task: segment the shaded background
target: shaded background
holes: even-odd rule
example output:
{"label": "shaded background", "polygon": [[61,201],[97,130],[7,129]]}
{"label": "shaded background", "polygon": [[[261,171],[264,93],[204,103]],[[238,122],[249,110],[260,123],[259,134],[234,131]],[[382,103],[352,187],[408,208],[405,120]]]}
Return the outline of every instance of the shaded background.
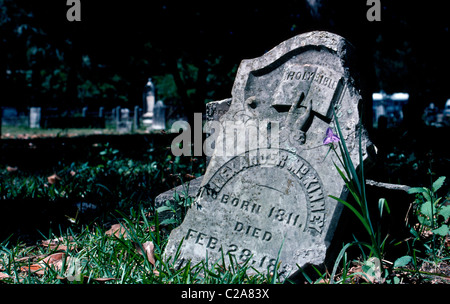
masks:
{"label": "shaded background", "polygon": [[436,2],[419,4],[408,1],[382,1],[381,22],[368,22],[366,1],[346,1],[314,0],[269,2],[265,1],[182,1],[81,1],[81,22],[70,22],[66,20],[67,1],[21,1],[1,0],[0,5],[0,82],[3,92],[2,105],[44,106],[49,105],[66,108],[97,104],[112,107],[116,105],[142,105],[142,88],[148,77],[152,77],[158,86],[159,98],[183,105],[186,111],[203,111],[205,101],[216,100],[229,97],[237,66],[242,59],[258,57],[279,43],[295,35],[313,30],[327,30],[341,35],[354,44],[361,59],[363,77],[369,91],[408,92],[415,109],[420,112],[431,101],[442,107],[449,95],[446,90],[448,79],[443,72],[449,69],[448,50],[449,37],[447,9]]}
{"label": "shaded background", "polygon": [[[302,33],[314,30],[326,30],[343,36],[355,46],[364,91],[366,118],[371,119],[371,94],[377,91],[409,93],[409,103],[403,108],[404,119],[402,124],[388,130],[379,127],[370,131],[373,122],[365,121],[378,150],[378,159],[366,177],[377,181],[430,187],[432,181],[450,171],[447,147],[448,127],[437,128],[426,125],[421,116],[431,101],[442,110],[448,97],[449,44],[448,11],[442,2],[381,1],[381,22],[369,22],[365,16],[369,8],[364,0],[346,1],[319,0],[263,1],[129,1],[81,0],[81,22],[68,22],[66,1],[26,1],[0,0],[0,106],[13,107],[25,113],[32,106],[57,109],[61,115],[87,107],[97,109],[101,106],[107,111],[119,106],[125,108],[142,107],[142,92],[149,76],[156,84],[158,98],[189,119],[194,112],[204,112],[206,102],[230,97],[236,71],[241,60],[258,57],[285,40]],[[0,182],[5,181],[0,197],[13,192],[12,202],[2,202],[11,211],[3,212],[2,224],[8,218],[14,225],[18,223],[10,214],[19,214],[24,222],[30,221],[30,231],[36,228],[33,219],[40,218],[46,226],[48,214],[34,215],[54,208],[51,198],[48,205],[36,204],[33,191],[40,190],[50,174],[56,172],[64,178],[62,185],[74,183],[66,168],[83,171],[70,197],[75,202],[89,202],[115,209],[122,203],[151,202],[157,194],[179,184],[178,171],[199,175],[204,172],[204,162],[185,157],[180,160],[173,159],[169,149],[170,137],[160,134],[145,135],[91,136],[72,138],[0,139],[0,167],[12,166],[17,172],[0,171]],[[404,226],[404,219],[413,196],[393,191],[382,191],[378,188],[367,187],[372,206],[376,207],[381,194],[389,201],[395,221],[389,229],[399,235]],[[156,173],[123,179],[123,169],[154,166]],[[25,181],[18,187],[14,185],[15,174]],[[31,217],[25,219],[20,210],[28,210]],[[86,188],[90,196],[78,197]],[[105,185],[112,191],[108,191],[96,184]],[[31,196],[31,201],[16,202]],[[65,215],[64,210],[54,216]]]}
{"label": "shaded background", "polygon": [[[347,38],[356,48],[366,104],[366,117],[371,118],[371,93],[383,91],[389,94],[396,92],[409,92],[409,103],[403,108],[404,120],[401,127],[389,132],[381,129],[373,130],[372,137],[379,148],[382,162],[380,166],[393,165],[379,177],[391,182],[418,182],[412,177],[429,181],[427,174],[430,169],[445,172],[450,162],[442,140],[447,136],[447,128],[430,128],[424,125],[422,115],[426,106],[433,101],[441,110],[449,97],[447,72],[449,68],[448,49],[449,44],[448,11],[442,2],[419,3],[381,0],[381,22],[369,22],[365,16],[370,7],[363,1],[300,0],[268,2],[264,1],[151,1],[81,1],[81,22],[70,22],[66,19],[67,1],[22,1],[0,0],[0,66],[1,106],[15,106],[25,112],[29,106],[53,107],[62,113],[85,107],[112,109],[117,106],[131,108],[136,105],[142,106],[142,91],[148,77],[152,77],[156,85],[158,98],[190,119],[193,112],[204,112],[206,102],[230,97],[235,74],[241,60],[260,56],[281,42],[298,34],[313,30],[326,30]],[[373,123],[369,121],[365,125],[370,129]]]}

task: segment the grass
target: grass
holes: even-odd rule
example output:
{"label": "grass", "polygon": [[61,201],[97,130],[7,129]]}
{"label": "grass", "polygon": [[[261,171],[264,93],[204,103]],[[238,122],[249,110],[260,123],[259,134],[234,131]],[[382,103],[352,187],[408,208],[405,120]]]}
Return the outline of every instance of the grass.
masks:
{"label": "grass", "polygon": [[[330,144],[330,149],[332,149],[340,163],[340,166],[334,164],[336,169],[341,177],[344,181],[348,190],[356,203],[356,207],[348,202],[332,195],[329,196],[343,204],[353,212],[365,229],[370,239],[370,243],[355,241],[354,245],[364,246],[370,249],[370,254],[375,256],[375,258],[381,263],[385,238],[383,241],[380,235],[380,229],[376,229],[372,223],[372,218],[369,213],[368,202],[366,195],[365,184],[364,164],[362,148],[362,135],[361,128],[359,128],[358,136],[359,144],[359,169],[357,170],[353,163],[349,152],[336,115],[335,116],[336,127],[340,139],[338,145],[340,154],[336,150],[333,143]],[[386,206],[386,208],[389,212],[389,207],[385,199],[380,199],[379,203],[380,219],[383,214],[383,207]]]}
{"label": "grass", "polygon": [[[437,191],[443,186],[445,179],[444,175],[435,181],[431,180],[431,188],[421,187],[411,188],[408,193],[417,195],[414,205],[415,214],[419,223],[410,228],[411,237],[404,241],[413,243],[408,246],[408,254],[397,258],[394,262],[385,260],[385,245],[390,235],[381,236],[381,221],[384,209],[390,214],[389,205],[383,197],[378,200],[378,214],[374,216],[369,214],[368,198],[366,197],[364,164],[362,148],[362,132],[360,127],[357,136],[359,140],[359,165],[357,169],[354,165],[339,125],[339,122],[335,114],[336,127],[339,137],[338,141],[339,153],[337,152],[333,142],[329,144],[339,162],[335,167],[350,193],[354,203],[349,202],[332,195],[330,197],[345,205],[356,217],[366,231],[370,241],[366,242],[357,240],[343,245],[335,263],[332,273],[329,277],[329,282],[336,283],[336,272],[339,264],[343,259],[342,274],[338,281],[343,282],[352,282],[352,278],[358,276],[371,283],[401,283],[400,277],[396,274],[403,271],[421,279],[425,276],[427,281],[433,281],[433,276],[443,278],[441,282],[450,283],[450,243],[449,232],[450,208],[448,199],[438,198]],[[352,271],[346,258],[346,251],[353,246],[358,246],[361,251],[361,259],[356,263],[357,267]],[[429,264],[431,258],[435,272],[423,271],[423,267]],[[443,265],[442,273],[438,273],[437,269]],[[428,234],[428,238],[423,235],[425,230]],[[326,275],[320,274],[322,280]],[[405,266],[413,265],[412,269]],[[421,258],[416,254],[421,252]],[[418,248],[425,248],[425,252]],[[421,247],[415,245],[421,243]],[[368,253],[364,248],[369,249]]]}
{"label": "grass", "polygon": [[[143,205],[135,209],[131,209],[127,217],[117,218],[121,228],[119,234],[97,225],[83,227],[81,233],[75,233],[70,229],[62,233],[59,238],[55,235],[50,247],[49,240],[40,242],[34,246],[25,246],[21,244],[10,244],[6,241],[0,245],[0,273],[4,275],[0,282],[31,284],[37,283],[52,284],[68,283],[119,284],[188,284],[192,283],[221,284],[250,283],[259,284],[276,282],[276,277],[260,273],[249,275],[250,267],[233,262],[227,267],[220,261],[211,265],[204,263],[193,265],[189,264],[179,269],[175,269],[176,260],[163,258],[162,253],[167,237],[167,232],[155,228],[158,224],[154,215],[149,215],[148,211]],[[56,255],[60,259],[59,263],[41,263],[47,258]],[[151,242],[154,246],[152,252],[145,251],[145,245]],[[148,257],[153,255],[154,259]]]}
{"label": "grass", "polygon": [[[89,221],[82,221],[82,214],[68,214],[66,222],[61,224],[59,231],[43,232],[39,240],[32,244],[12,237],[0,242],[0,283],[42,284],[77,283],[110,284],[117,283],[133,284],[140,283],[163,283],[168,284],[191,283],[257,283],[278,282],[277,276],[255,273],[248,265],[238,263],[234,257],[226,257],[212,264],[202,263],[195,265],[188,264],[180,269],[175,268],[176,260],[172,258],[166,259],[161,256],[171,230],[182,222],[180,217],[169,223],[160,223],[152,201],[154,195],[173,183],[194,178],[204,171],[204,163],[188,157],[174,157],[168,152],[155,151],[151,146],[145,160],[136,160],[124,157],[121,152],[106,143],[97,155],[91,155],[88,162],[61,164],[53,171],[34,172],[0,166],[0,199],[43,199],[51,201],[63,199],[88,202],[102,209],[102,213]],[[124,230],[119,234],[110,231],[117,224]],[[185,209],[190,202],[180,201],[180,205]],[[148,249],[149,243],[153,246],[152,250]],[[57,179],[49,177],[57,175]]]}
{"label": "grass", "polygon": [[[49,137],[70,137],[90,135],[110,135],[121,134],[112,126],[105,128],[69,128],[65,129],[57,128],[39,129],[35,128],[31,128],[24,126],[2,126],[2,130],[1,138],[7,139],[7,138],[11,139],[14,138],[21,139]],[[132,133],[145,134],[150,133],[146,130],[142,128],[134,131]]]}
{"label": "grass", "polygon": [[[42,199],[51,200],[64,199],[81,200],[105,207],[101,215],[83,222],[80,214],[68,214],[68,221],[57,231],[43,231],[41,238],[32,244],[10,238],[0,241],[0,283],[22,284],[79,284],[135,284],[146,283],[165,284],[206,283],[210,284],[249,283],[260,284],[283,283],[276,273],[257,273],[247,263],[240,263],[232,256],[224,256],[214,263],[187,264],[181,268],[176,268],[176,257],[162,257],[170,231],[181,223],[186,208],[191,201],[176,197],[179,206],[163,207],[174,216],[164,222],[160,222],[152,201],[155,194],[184,180],[201,175],[204,170],[204,163],[188,158],[173,157],[168,151],[163,152],[149,147],[148,154],[139,160],[124,157],[121,152],[106,143],[86,162],[62,163],[49,171],[43,171],[38,174],[21,169],[14,171],[0,165],[0,199]],[[339,155],[345,157],[336,167],[346,182],[357,205],[345,201],[341,202],[351,209],[362,224],[369,237],[369,242],[355,241],[344,244],[330,272],[321,272],[316,268],[314,276],[305,275],[305,280],[311,284],[320,283],[450,283],[450,255],[448,198],[439,196],[445,181],[443,177],[432,180],[430,186],[412,189],[411,196],[415,200],[412,208],[417,221],[410,223],[411,236],[402,240],[388,240],[393,245],[407,245],[407,250],[389,262],[385,259],[387,239],[380,234],[380,218],[386,215],[388,204],[381,198],[379,202],[379,214],[369,214],[364,187],[364,168],[354,168],[343,144]],[[351,255],[348,250],[353,247],[361,249],[359,255]],[[55,173],[60,178],[50,184],[49,176]]]}

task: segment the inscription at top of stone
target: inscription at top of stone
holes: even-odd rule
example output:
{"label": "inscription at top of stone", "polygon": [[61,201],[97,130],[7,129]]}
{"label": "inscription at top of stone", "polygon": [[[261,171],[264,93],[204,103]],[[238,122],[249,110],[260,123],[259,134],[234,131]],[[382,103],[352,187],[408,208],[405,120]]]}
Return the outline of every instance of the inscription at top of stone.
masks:
{"label": "inscription at top of stone", "polygon": [[313,106],[313,110],[324,117],[331,119],[332,110],[331,105],[339,104],[343,88],[342,76],[335,71],[325,67],[317,65],[305,64],[286,64],[283,71],[281,80],[275,92],[272,105],[275,108],[279,111],[287,111],[299,98],[301,103],[300,105],[306,107],[306,103],[312,100]]}
{"label": "inscription at top of stone", "polygon": [[309,65],[305,65],[301,66],[295,67],[290,67],[285,73],[282,80],[285,81],[303,81],[311,83],[313,81],[317,82],[317,83],[328,87],[335,90],[338,82],[339,81],[332,78],[321,73],[317,73],[317,67]]}

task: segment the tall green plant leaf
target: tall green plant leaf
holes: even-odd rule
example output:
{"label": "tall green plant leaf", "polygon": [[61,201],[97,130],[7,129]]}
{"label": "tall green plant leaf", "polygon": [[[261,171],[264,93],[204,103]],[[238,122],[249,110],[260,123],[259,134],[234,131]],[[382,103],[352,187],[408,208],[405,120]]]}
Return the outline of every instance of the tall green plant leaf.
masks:
{"label": "tall green plant leaf", "polygon": [[412,187],[414,188],[410,188],[408,191],[408,194],[410,194],[423,193],[427,191],[427,189],[423,187]]}
{"label": "tall green plant leaf", "polygon": [[449,226],[445,224],[442,225],[442,226],[436,229],[432,230],[432,232],[439,235],[445,237],[448,233],[449,235]]}
{"label": "tall green plant leaf", "polygon": [[433,184],[432,187],[432,191],[435,192],[439,189],[441,188],[444,183],[446,178],[445,176],[443,176],[439,177]]}
{"label": "tall green plant leaf", "polygon": [[339,135],[340,140],[339,145],[341,152],[341,156],[343,159],[345,165],[344,168],[347,172],[349,175],[348,177],[354,182],[358,191],[358,194],[362,194],[362,191],[360,182],[355,168],[351,159],[350,154],[348,150],[346,145],[345,140],[341,131],[339,123],[333,108],[333,112],[335,117],[335,120],[337,131]]}
{"label": "tall green plant leaf", "polygon": [[420,209],[420,212],[424,215],[430,218],[436,213],[436,209],[435,208],[430,201],[426,201],[428,202],[423,203]]}
{"label": "tall green plant leaf", "polygon": [[450,205],[449,205],[442,207],[440,211],[439,212],[440,215],[444,217],[444,220],[447,220],[450,216]]}
{"label": "tall green plant leaf", "polygon": [[367,230],[370,235],[371,231],[371,230],[366,219],[362,216],[360,212],[350,204],[347,202],[337,197],[330,195],[330,197],[338,201],[343,204],[351,210],[357,217],[363,225],[366,230]]}
{"label": "tall green plant leaf", "polygon": [[394,268],[399,267],[403,267],[407,265],[408,264],[413,261],[413,258],[410,256],[405,256],[398,258],[394,263]]}
{"label": "tall green plant leaf", "polygon": [[388,213],[389,215],[390,213],[390,209],[386,199],[384,198],[380,198],[378,204],[378,208],[380,213],[380,217],[382,217],[384,208],[385,206]]}

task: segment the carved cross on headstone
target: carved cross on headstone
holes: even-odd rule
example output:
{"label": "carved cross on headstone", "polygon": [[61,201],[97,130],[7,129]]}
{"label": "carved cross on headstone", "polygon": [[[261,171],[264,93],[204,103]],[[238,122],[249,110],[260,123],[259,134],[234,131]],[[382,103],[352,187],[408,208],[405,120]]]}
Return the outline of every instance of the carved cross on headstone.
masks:
{"label": "carved cross on headstone", "polygon": [[314,112],[322,119],[330,121],[332,115],[331,106],[339,103],[343,89],[343,85],[342,76],[338,73],[332,70],[322,66],[307,64],[302,65],[298,64],[286,64],[279,84],[275,92],[273,99],[272,106],[280,112],[284,111],[301,98],[302,105],[306,107],[305,103],[312,99],[314,95],[313,106]]}
{"label": "carved cross on headstone", "polygon": [[[302,126],[297,124],[291,129],[295,134],[293,138],[300,140],[300,144],[304,144],[306,138],[306,134],[314,116],[328,123],[332,120],[332,107],[339,104],[342,97],[343,87],[342,75],[332,70],[322,66],[307,64],[286,64],[281,79],[273,97],[272,107],[279,112],[285,112],[289,110],[288,116],[294,116],[297,107],[302,107],[307,108],[302,116]],[[292,118],[288,118],[287,125],[291,123]],[[305,118],[305,113],[309,114]]]}

